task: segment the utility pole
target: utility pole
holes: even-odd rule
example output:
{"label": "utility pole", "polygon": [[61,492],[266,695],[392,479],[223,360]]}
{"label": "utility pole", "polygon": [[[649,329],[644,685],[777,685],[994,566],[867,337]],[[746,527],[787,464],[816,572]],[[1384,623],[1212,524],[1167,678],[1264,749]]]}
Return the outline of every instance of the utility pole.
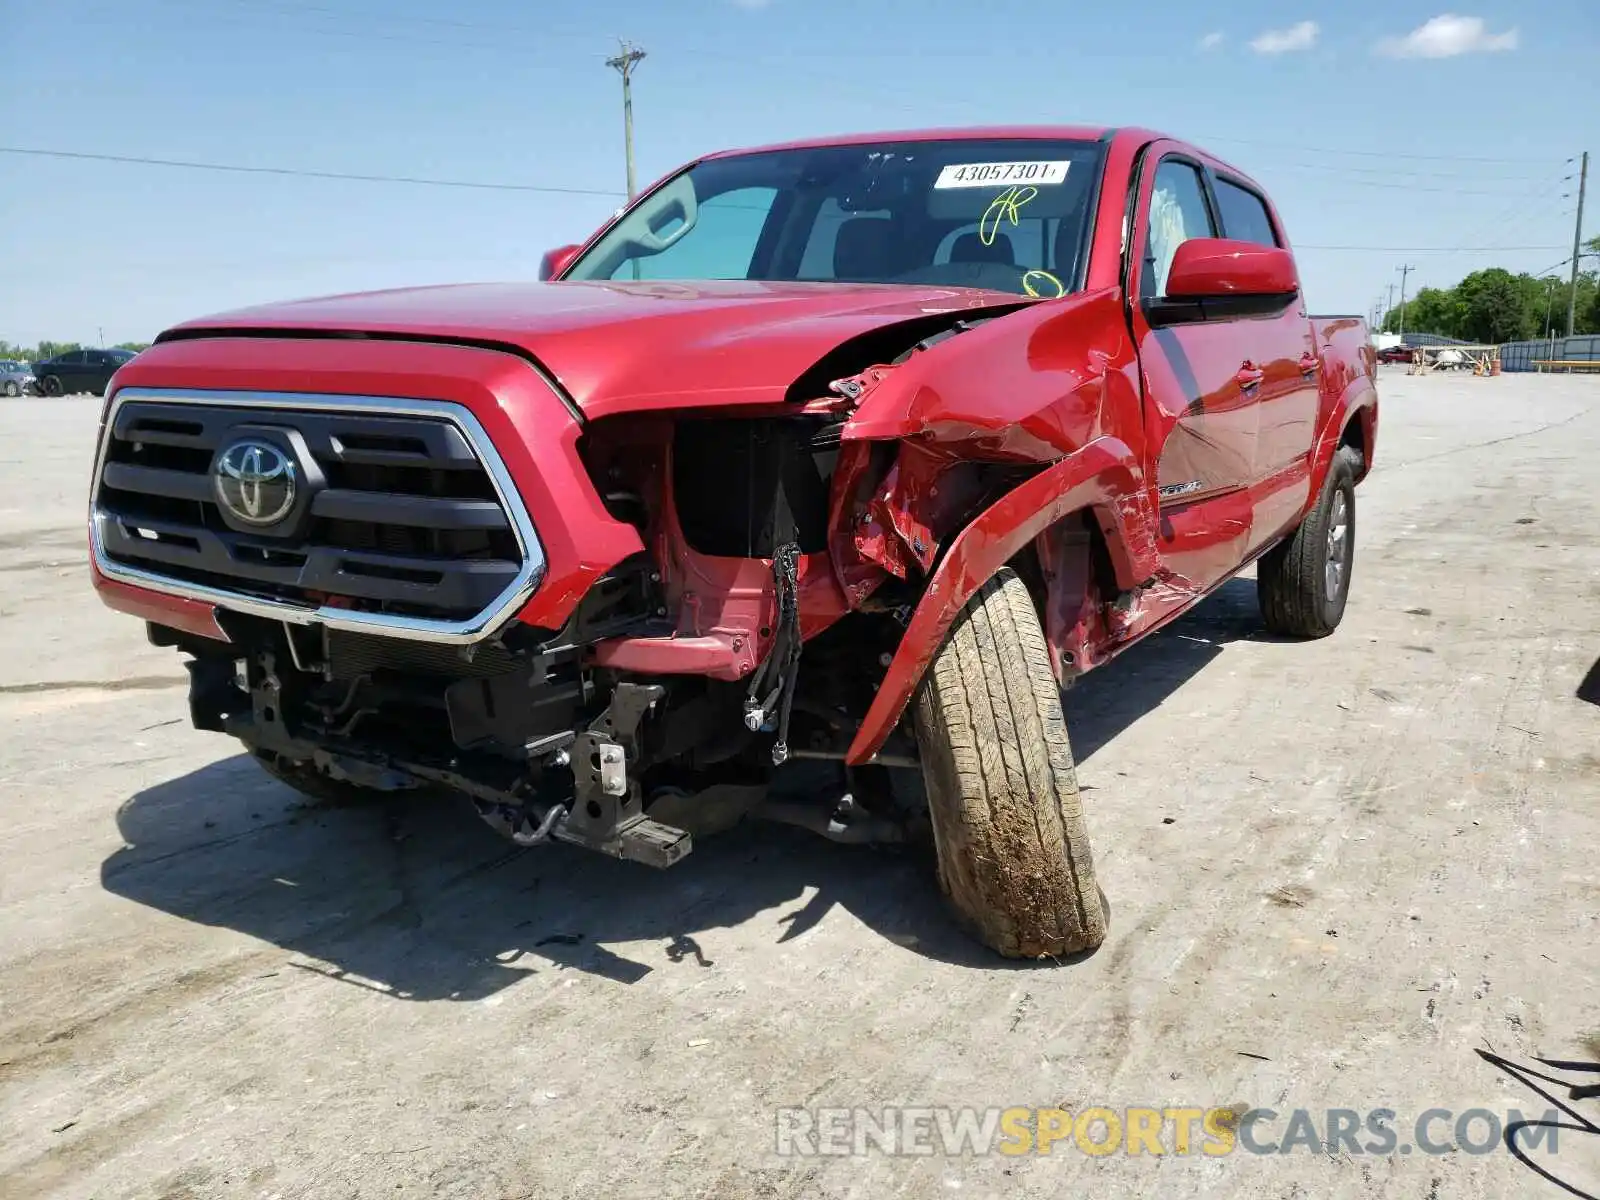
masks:
{"label": "utility pole", "polygon": [[631,77],[634,67],[646,57],[646,52],[629,42],[621,42],[619,55],[606,60],[606,65],[618,71],[622,79],[623,107],[624,115],[627,194],[630,203],[636,194],[631,93]]}
{"label": "utility pole", "polygon": [[1567,331],[1568,338],[1574,335],[1577,285],[1581,247],[1581,240],[1586,190],[1587,169],[1589,156],[1586,150],[1581,157],[1580,180],[1571,267]]}
{"label": "utility pole", "polygon": [[1413,265],[1403,265],[1398,269],[1402,275],[1402,281],[1400,289],[1399,328],[1399,335],[1403,338],[1405,328],[1406,282],[1410,271],[1416,269]]}
{"label": "utility pole", "polygon": [[1394,309],[1394,297],[1395,285],[1391,282],[1388,286],[1388,307],[1384,310],[1385,315]]}

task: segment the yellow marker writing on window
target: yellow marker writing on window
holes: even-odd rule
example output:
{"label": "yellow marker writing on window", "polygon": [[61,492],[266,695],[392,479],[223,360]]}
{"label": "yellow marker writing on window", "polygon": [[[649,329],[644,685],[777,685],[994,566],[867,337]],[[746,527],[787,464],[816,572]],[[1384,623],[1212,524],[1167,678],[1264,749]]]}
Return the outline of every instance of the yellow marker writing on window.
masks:
{"label": "yellow marker writing on window", "polygon": [[1030,186],[1008,188],[993,199],[979,222],[979,233],[982,243],[987,247],[995,242],[1002,225],[1008,220],[1014,226],[1020,224],[1020,209],[1038,195],[1038,189]]}
{"label": "yellow marker writing on window", "polygon": [[[1065,294],[1065,286],[1056,276],[1044,270],[1034,269],[1024,273],[1020,283],[1029,297],[1051,299],[1057,298]],[[1053,288],[1053,291],[1039,291],[1037,283],[1042,283],[1047,287]]]}

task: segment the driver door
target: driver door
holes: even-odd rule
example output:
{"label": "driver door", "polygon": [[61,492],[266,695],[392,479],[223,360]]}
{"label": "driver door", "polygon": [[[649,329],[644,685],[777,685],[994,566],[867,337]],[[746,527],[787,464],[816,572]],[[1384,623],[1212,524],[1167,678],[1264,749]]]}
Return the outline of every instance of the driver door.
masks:
{"label": "driver door", "polygon": [[68,353],[61,360],[62,367],[57,373],[62,382],[64,394],[74,394],[85,390],[89,368],[87,351],[80,350]]}
{"label": "driver door", "polygon": [[1258,397],[1262,376],[1242,344],[1239,320],[1177,320],[1161,313],[1167,274],[1178,246],[1190,238],[1222,236],[1203,167],[1171,143],[1157,143],[1146,153],[1135,214],[1128,291],[1133,298],[1131,317],[1143,381],[1147,479],[1153,485],[1159,518],[1158,549],[1173,571],[1204,591],[1238,568],[1246,556],[1252,512],[1250,492],[1258,434]]}

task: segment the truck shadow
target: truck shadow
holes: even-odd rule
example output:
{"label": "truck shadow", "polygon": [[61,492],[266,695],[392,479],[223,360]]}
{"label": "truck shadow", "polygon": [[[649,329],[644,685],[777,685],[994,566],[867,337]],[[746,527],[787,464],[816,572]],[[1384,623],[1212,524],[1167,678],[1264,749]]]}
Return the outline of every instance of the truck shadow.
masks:
{"label": "truck shadow", "polygon": [[1600,659],[1597,659],[1580,683],[1576,693],[1578,698],[1588,703],[1600,706]]}
{"label": "truck shadow", "polygon": [[1136,721],[1161,705],[1168,697],[1221,653],[1226,643],[1243,640],[1276,641],[1263,627],[1253,577],[1229,579],[1201,604],[1160,633],[1132,646],[1107,665],[1086,675],[1065,693],[1064,699],[1072,746],[1077,762],[1084,763]]}
{"label": "truck shadow", "polygon": [[[142,791],[123,804],[116,817],[125,845],[102,863],[101,880],[107,891],[186,920],[240,932],[284,948],[290,967],[401,999],[470,1001],[486,998],[532,974],[575,970],[633,984],[657,970],[713,970],[716,963],[698,936],[733,927],[778,944],[806,937],[836,905],[906,953],[991,971],[1032,967],[996,957],[958,931],[944,908],[930,865],[918,852],[835,845],[803,831],[761,822],[701,841],[686,862],[664,873],[561,846],[524,850],[503,841],[463,804],[411,795],[351,809],[310,809],[241,754]],[[1087,678],[1070,693],[1074,740],[1080,759],[1088,758],[1218,654],[1224,641],[1260,634],[1252,596],[1230,584],[1191,615]]]}

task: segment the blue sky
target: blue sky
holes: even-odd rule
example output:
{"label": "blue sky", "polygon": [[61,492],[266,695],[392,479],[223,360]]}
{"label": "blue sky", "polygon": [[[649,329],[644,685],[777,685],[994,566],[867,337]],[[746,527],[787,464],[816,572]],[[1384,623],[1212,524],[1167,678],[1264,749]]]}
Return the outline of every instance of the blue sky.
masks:
{"label": "blue sky", "polygon": [[[1569,254],[1579,150],[1600,151],[1600,4],[1587,0],[1440,8],[1441,0],[1359,0],[1315,7],[1292,0],[1245,0],[1211,7],[1168,0],[1086,5],[1026,0],[593,0],[585,5],[467,0],[449,6],[399,0],[0,0],[0,30],[9,49],[0,144],[12,147],[608,191],[624,188],[619,81],[603,62],[625,35],[649,51],[636,76],[635,122],[641,184],[704,150],[833,132],[1001,122],[1147,124],[1199,142],[1269,186],[1289,226],[1314,310],[1366,312],[1409,262],[1411,286],[1447,283],[1485,264],[1541,271]],[[533,278],[543,249],[587,234],[619,203],[619,197],[242,175],[0,153],[0,218],[9,285],[0,290],[0,339],[146,340],[175,320],[250,303],[329,292],[461,280]],[[1586,237],[1600,230],[1600,186],[1593,186]]]}

